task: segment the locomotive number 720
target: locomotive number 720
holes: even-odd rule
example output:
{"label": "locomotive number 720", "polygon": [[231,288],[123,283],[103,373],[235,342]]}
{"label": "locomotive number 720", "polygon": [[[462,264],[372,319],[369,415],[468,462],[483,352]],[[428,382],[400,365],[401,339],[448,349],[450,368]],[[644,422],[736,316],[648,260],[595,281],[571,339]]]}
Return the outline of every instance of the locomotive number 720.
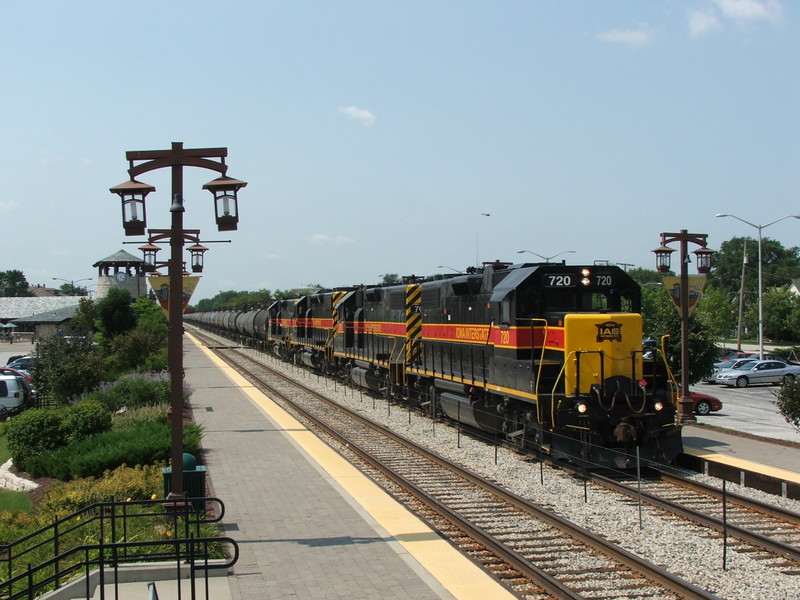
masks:
{"label": "locomotive number 720", "polygon": [[547,274],[545,277],[545,285],[548,287],[573,287],[575,284],[574,276],[571,274]]}

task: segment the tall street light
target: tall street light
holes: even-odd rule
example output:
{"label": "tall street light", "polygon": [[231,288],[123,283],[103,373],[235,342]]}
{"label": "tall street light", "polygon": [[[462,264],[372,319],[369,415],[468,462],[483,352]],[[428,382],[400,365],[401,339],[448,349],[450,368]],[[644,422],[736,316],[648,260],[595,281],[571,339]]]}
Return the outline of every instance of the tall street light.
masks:
{"label": "tall street light", "polygon": [[61,278],[53,277],[51,279],[55,281],[63,281],[70,284],[70,294],[75,296],[75,283],[79,282],[84,281],[92,280],[94,278],[84,278],[77,280],[69,280]]}
{"label": "tall street light", "polygon": [[567,253],[574,253],[577,251],[571,250],[567,250],[548,257],[543,256],[537,253],[527,250],[521,250],[517,251],[518,254],[527,253],[531,254],[540,258],[546,262],[546,263],[550,263],[552,259]]}
{"label": "tall street light", "polygon": [[667,245],[676,242],[680,242],[680,300],[681,336],[681,386],[678,413],[679,424],[694,423],[693,403],[690,397],[689,386],[689,360],[688,337],[689,303],[689,289],[688,266],[690,259],[688,252],[688,244],[692,243],[701,247],[693,252],[697,258],[697,271],[701,274],[707,274],[710,270],[710,262],[713,251],[707,248],[707,234],[693,234],[681,229],[681,233],[661,233],[661,246],[653,251],[656,255],[656,267],[658,272],[665,273],[670,272],[671,253],[675,251]]}
{"label": "tall street light", "polygon": [[137,151],[125,152],[130,180],[111,188],[111,192],[121,196],[123,224],[126,235],[144,235],[146,230],[145,198],[155,187],[135,180],[138,175],[166,167],[170,167],[172,181],[171,230],[150,230],[170,241],[171,256],[168,262],[170,298],[168,310],[169,329],[168,334],[168,363],[170,374],[171,453],[171,474],[170,497],[177,501],[185,497],[183,482],[183,399],[182,391],[183,367],[183,262],[182,257],[185,240],[196,241],[195,230],[183,230],[183,167],[188,166],[202,168],[218,172],[220,177],[202,186],[213,194],[218,231],[236,230],[238,222],[238,190],[247,185],[246,182],[227,177],[226,148],[184,149],[182,142],[173,142],[169,150]]}
{"label": "tall street light", "polygon": [[762,230],[774,224],[786,219],[791,218],[800,219],[800,215],[787,215],[764,225],[757,225],[732,214],[716,214],[715,217],[728,217],[733,218],[758,230],[758,328],[759,350],[759,359],[763,360],[764,354],[763,329],[763,276],[762,253]]}

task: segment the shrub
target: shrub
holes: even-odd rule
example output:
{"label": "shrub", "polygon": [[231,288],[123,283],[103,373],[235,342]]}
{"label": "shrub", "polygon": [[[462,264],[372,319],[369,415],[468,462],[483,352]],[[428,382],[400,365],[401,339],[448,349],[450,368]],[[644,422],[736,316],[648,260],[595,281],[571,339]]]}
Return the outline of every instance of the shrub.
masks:
{"label": "shrub", "polygon": [[42,396],[50,396],[64,403],[96,388],[103,379],[101,351],[89,339],[77,338],[68,339],[56,336],[52,336],[39,341],[36,346],[37,358],[33,375],[36,386]]}
{"label": "shrub", "polygon": [[168,378],[150,375],[134,375],[120,380],[113,384],[105,384],[95,391],[87,395],[86,398],[97,400],[110,412],[116,412],[123,408],[132,409],[144,406],[154,406],[169,403],[170,383]]}
{"label": "shrub", "polygon": [[794,428],[800,431],[800,380],[794,379],[792,381],[784,383],[778,391],[773,392],[776,398],[773,402],[778,408],[780,412],[787,422],[791,424]]}
{"label": "shrub", "polygon": [[[27,459],[26,468],[34,477],[49,476],[64,481],[82,477],[97,477],[107,470],[114,469],[124,464],[133,465],[143,465],[169,460],[171,445],[171,432],[169,424],[164,422],[143,424],[129,429],[108,431],[54,450],[40,453]],[[183,433],[184,452],[194,453],[199,446],[201,435],[201,426],[186,424]]]}
{"label": "shrub", "polygon": [[163,341],[155,333],[137,328],[118,335],[109,341],[109,348],[111,355],[109,363],[116,372],[127,372],[145,368],[154,356],[160,356],[163,352]]}
{"label": "shrub", "polygon": [[64,435],[61,418],[58,411],[39,409],[31,409],[12,419],[7,430],[8,445],[14,464],[19,468],[25,470],[29,459],[37,454],[57,448],[64,443]]}
{"label": "shrub", "polygon": [[65,434],[65,442],[69,444],[99,433],[110,430],[112,422],[111,415],[101,403],[94,399],[86,399],[70,407],[63,412],[63,430]]}
{"label": "shrub", "polygon": [[104,472],[101,477],[81,479],[59,484],[47,491],[40,504],[40,514],[54,518],[63,516],[79,510],[87,505],[98,502],[128,499],[147,499],[155,495],[159,497],[163,496],[163,479],[161,470],[163,464],[131,467],[121,466],[113,470]]}
{"label": "shrub", "polygon": [[163,422],[168,422],[168,407],[164,405],[141,407],[128,411],[121,412],[113,416],[112,424],[112,428],[116,430],[123,430],[133,428],[143,424]]}

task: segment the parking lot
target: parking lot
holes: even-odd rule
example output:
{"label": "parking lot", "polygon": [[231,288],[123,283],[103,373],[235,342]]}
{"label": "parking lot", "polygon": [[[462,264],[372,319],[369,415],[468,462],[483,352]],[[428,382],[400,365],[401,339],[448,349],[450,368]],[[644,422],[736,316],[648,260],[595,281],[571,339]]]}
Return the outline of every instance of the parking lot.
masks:
{"label": "parking lot", "polygon": [[722,401],[723,407],[721,411],[697,418],[698,423],[711,425],[764,437],[800,443],[800,433],[786,421],[772,402],[775,400],[774,392],[778,390],[777,386],[766,384],[756,385],[745,388],[739,388],[703,383],[692,386],[691,390],[715,396]]}

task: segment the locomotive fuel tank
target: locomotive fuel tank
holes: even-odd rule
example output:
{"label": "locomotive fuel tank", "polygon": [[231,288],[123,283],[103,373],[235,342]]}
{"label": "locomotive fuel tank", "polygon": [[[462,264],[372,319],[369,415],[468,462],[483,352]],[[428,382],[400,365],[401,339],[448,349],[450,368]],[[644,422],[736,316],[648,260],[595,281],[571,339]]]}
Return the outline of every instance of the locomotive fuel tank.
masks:
{"label": "locomotive fuel tank", "polygon": [[488,432],[497,433],[502,433],[503,416],[498,413],[496,407],[487,407],[483,398],[473,400],[471,397],[444,391],[439,398],[439,403],[442,410],[450,419]]}

